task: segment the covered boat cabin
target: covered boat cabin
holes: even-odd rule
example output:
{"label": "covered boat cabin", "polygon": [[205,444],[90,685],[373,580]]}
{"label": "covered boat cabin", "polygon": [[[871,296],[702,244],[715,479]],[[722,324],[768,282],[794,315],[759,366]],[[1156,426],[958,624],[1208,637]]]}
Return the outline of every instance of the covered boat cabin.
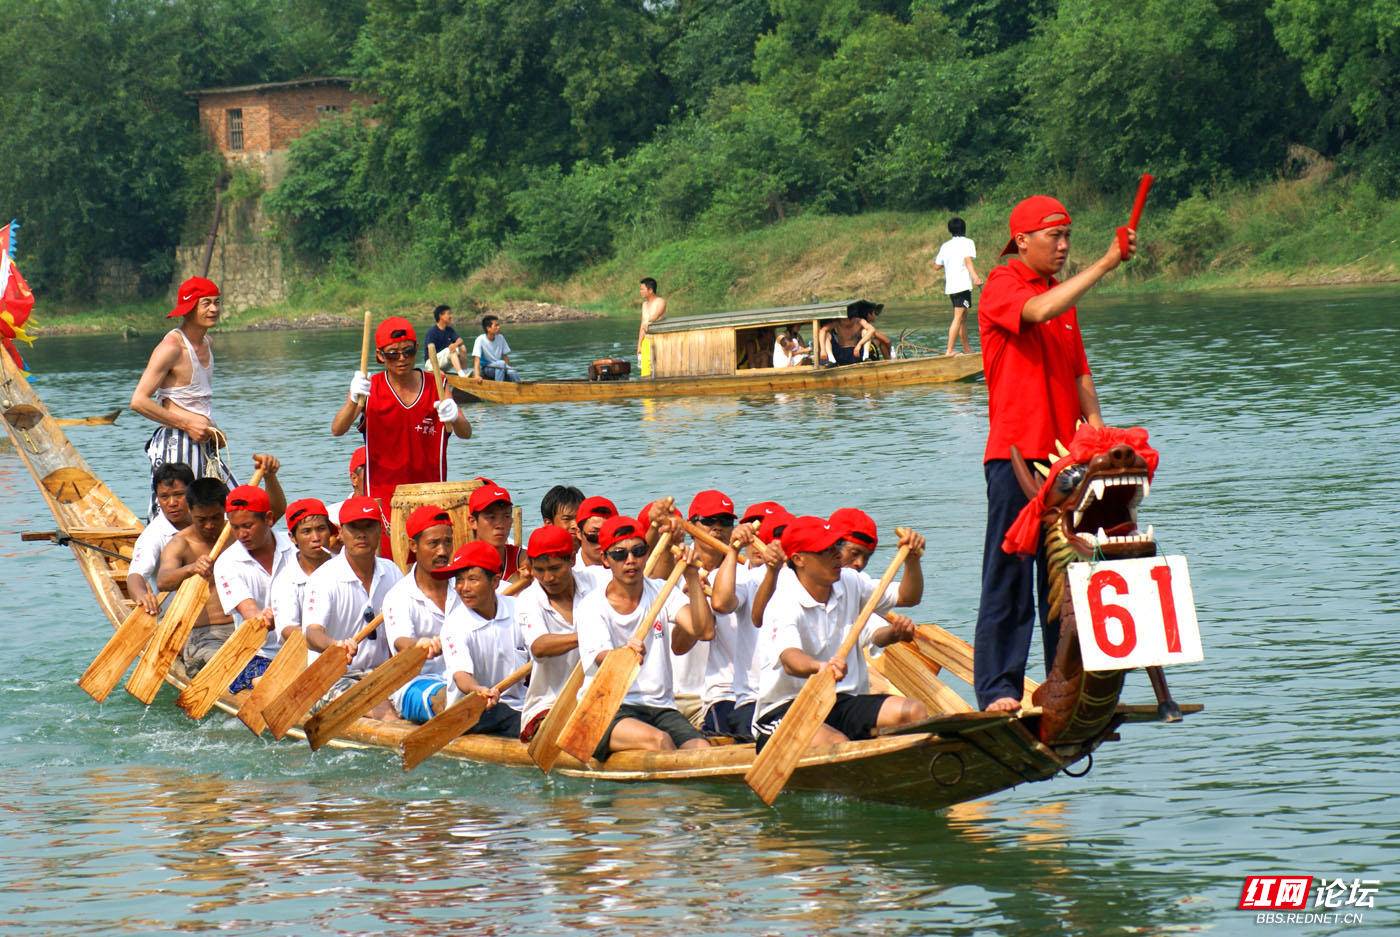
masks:
{"label": "covered boat cabin", "polygon": [[853,313],[882,310],[884,306],[861,298],[832,302],[698,315],[664,319],[647,330],[653,344],[652,355],[654,376],[660,378],[713,375],[730,375],[741,372],[768,370],[792,371],[798,368],[814,369],[815,363],[773,369],[773,354],[776,341],[789,325],[798,325],[803,331],[803,343],[812,348],[821,325],[827,321],[846,318]]}

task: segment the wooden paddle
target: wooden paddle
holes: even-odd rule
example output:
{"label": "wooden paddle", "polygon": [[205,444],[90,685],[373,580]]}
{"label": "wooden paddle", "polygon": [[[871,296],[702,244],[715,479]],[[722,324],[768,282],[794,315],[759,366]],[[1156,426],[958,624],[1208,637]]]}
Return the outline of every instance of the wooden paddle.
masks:
{"label": "wooden paddle", "polygon": [[244,620],[230,637],[177,697],[176,703],[190,717],[197,720],[204,716],[248,664],[266,641],[268,629],[265,621],[260,615]]}
{"label": "wooden paddle", "polygon": [[[147,644],[140,661],[125,685],[128,692],[147,706],[152,702],[176,657],[183,648],[197,619],[209,600],[210,581],[203,576],[191,575],[182,582],[171,601],[155,633]],[[231,527],[226,523],[209,555],[211,563],[217,559],[227,545],[232,534]],[[248,484],[257,486],[263,478],[264,470],[260,467],[254,473]]]}
{"label": "wooden paddle", "polygon": [[[632,647],[626,645],[609,651],[586,689],[570,719],[559,734],[558,745],[581,762],[588,762],[605,734],[624,698],[640,670],[642,658]],[[633,635],[634,640],[643,641],[687,567],[685,562],[677,561],[656,598],[643,616]],[[657,647],[652,653],[669,653],[669,648]]]}
{"label": "wooden paddle", "polygon": [[398,689],[419,675],[429,655],[428,648],[415,643],[407,650],[397,653],[374,669],[345,693],[337,698],[305,723],[306,738],[313,751],[319,749],[342,729],[387,699]]}
{"label": "wooden paddle", "polygon": [[262,714],[265,707],[282,693],[307,668],[307,646],[303,632],[297,629],[284,638],[284,643],[263,675],[255,681],[254,688],[238,709],[238,718],[256,735],[260,735],[266,727],[266,722]]}
{"label": "wooden paddle", "polygon": [[440,370],[435,347],[431,342],[426,345],[430,371],[439,400],[444,399],[447,393],[447,382]]}
{"label": "wooden paddle", "polygon": [[[820,669],[809,677],[774,732],[745,775],[745,780],[766,804],[771,805],[784,788],[815,735],[836,702],[836,677],[824,662]],[[909,548],[901,546],[850,629],[833,657],[846,659],[854,647],[862,630],[909,554]]]}
{"label": "wooden paddle", "polygon": [[[361,353],[358,372],[368,377],[367,368],[368,370],[369,353],[372,327],[371,312],[366,308],[363,325]],[[367,401],[367,397],[358,401],[364,405]]]}
{"label": "wooden paddle", "polygon": [[650,579],[660,559],[669,548],[673,536],[669,530],[663,532],[648,557],[643,570],[643,577]]}
{"label": "wooden paddle", "polygon": [[[476,725],[486,709],[486,694],[475,692],[468,695],[407,735],[402,746],[402,761],[404,770],[408,772],[449,743],[467,732]],[[527,676],[532,671],[532,664],[527,662],[507,676],[492,688],[497,694],[501,694]]]}
{"label": "wooden paddle", "polygon": [[[261,714],[274,738],[281,740],[292,725],[309,711],[347,672],[354,654],[344,649],[332,646],[328,648],[290,684],[280,695],[265,706]],[[356,644],[366,639],[376,631],[383,619],[382,611],[352,637],[351,641]]]}
{"label": "wooden paddle", "polygon": [[[128,667],[135,659],[157,626],[157,618],[138,603],[121,623],[96,657],[78,680],[78,685],[97,702],[103,702],[121,679]],[[157,596],[157,604],[163,604],[169,593],[162,593]]]}
{"label": "wooden paddle", "polygon": [[690,534],[692,538],[701,543],[724,554],[728,553],[735,549],[732,545],[727,544],[720,540],[698,525],[688,520],[683,522],[685,531]]}

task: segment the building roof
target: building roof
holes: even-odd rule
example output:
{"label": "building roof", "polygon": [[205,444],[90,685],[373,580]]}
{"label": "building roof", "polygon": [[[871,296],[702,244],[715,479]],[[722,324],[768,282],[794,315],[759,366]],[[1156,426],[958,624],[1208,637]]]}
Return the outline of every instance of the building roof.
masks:
{"label": "building roof", "polygon": [[259,93],[329,84],[348,85],[357,80],[351,77],[335,76],[309,77],[286,81],[192,90],[184,93],[188,96],[201,97],[208,95],[253,92]]}
{"label": "building roof", "polygon": [[667,333],[719,328],[750,328],[810,322],[815,319],[844,318],[851,307],[883,308],[883,304],[861,299],[848,299],[837,301],[795,306],[776,307],[728,312],[719,312],[665,319],[648,327],[648,333]]}

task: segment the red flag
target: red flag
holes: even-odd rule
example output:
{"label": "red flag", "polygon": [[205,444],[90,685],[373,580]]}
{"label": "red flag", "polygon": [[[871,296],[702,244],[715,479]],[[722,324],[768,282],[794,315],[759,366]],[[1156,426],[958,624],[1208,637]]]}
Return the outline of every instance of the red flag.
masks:
{"label": "red flag", "polygon": [[0,229],[0,344],[23,372],[27,367],[14,342],[15,338],[32,346],[33,338],[23,329],[29,319],[34,303],[33,294],[14,261],[15,245],[20,224],[15,220]]}

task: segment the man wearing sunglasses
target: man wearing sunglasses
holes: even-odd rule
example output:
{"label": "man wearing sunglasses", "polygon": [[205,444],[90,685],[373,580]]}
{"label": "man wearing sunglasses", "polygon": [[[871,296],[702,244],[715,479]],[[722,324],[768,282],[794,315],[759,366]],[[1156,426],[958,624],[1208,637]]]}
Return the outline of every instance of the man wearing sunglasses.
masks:
{"label": "man wearing sunglasses", "polygon": [[574,614],[580,657],[589,676],[593,675],[609,651],[628,644],[642,657],[641,670],[594,754],[603,761],[613,752],[628,750],[670,751],[679,748],[704,748],[709,743],[674,706],[672,655],[683,655],[714,636],[714,620],[691,552],[678,559],[687,565],[685,576],[687,597],[674,589],[644,639],[637,641],[632,637],[643,616],[659,596],[663,583],[642,576],[647,555],[646,524],[636,519],[617,515],[603,524],[599,540],[612,580],[585,596]]}
{"label": "man wearing sunglasses", "polygon": [[[398,485],[444,481],[446,477],[447,428],[463,440],[471,437],[471,426],[450,395],[439,400],[436,384],[416,367],[418,342],[412,324],[402,317],[391,317],[380,323],[375,332],[376,357],[384,370],[371,378],[358,371],[353,377],[348,397],[332,421],[331,435],[343,436],[358,419],[358,427],[364,436],[366,451],[366,490],[386,511]],[[381,555],[390,556],[390,538],[383,538]]]}
{"label": "man wearing sunglasses", "polygon": [[580,538],[578,555],[574,565],[576,569],[594,568],[600,570],[606,570],[599,542],[602,527],[607,520],[618,515],[618,511],[614,503],[608,499],[600,496],[591,496],[583,500],[578,507],[576,514],[576,522]]}

